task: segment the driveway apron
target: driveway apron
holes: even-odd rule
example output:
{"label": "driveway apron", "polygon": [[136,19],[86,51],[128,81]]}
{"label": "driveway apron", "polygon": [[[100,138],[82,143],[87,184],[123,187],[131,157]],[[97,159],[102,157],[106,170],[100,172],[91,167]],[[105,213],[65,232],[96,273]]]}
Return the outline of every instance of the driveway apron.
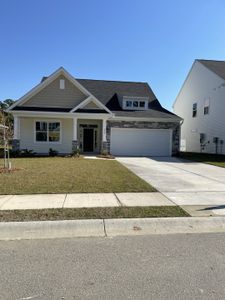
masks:
{"label": "driveway apron", "polygon": [[184,160],[172,157],[153,157],[149,158],[145,157],[120,157],[116,159],[137,175],[152,185],[168,198],[170,200],[186,209],[190,214],[195,216],[216,215],[225,215],[225,169],[218,167],[201,163]]}

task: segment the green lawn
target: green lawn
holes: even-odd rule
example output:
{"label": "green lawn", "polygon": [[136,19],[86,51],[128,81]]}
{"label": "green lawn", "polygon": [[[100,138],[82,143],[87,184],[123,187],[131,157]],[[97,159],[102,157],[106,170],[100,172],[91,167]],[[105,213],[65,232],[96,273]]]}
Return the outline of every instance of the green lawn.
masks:
{"label": "green lawn", "polygon": [[[0,173],[0,194],[20,194],[53,193],[80,193],[87,192],[91,193],[104,192],[155,192],[154,188],[134,174],[118,162],[114,160],[108,160],[61,157],[46,157],[40,158],[21,158],[11,159],[13,168],[21,169],[10,173]],[[0,158],[0,166],[3,166],[3,160]]]}
{"label": "green lawn", "polygon": [[186,159],[194,161],[201,162],[217,166],[225,168],[225,155],[208,154],[202,153],[180,152],[180,157]]}
{"label": "green lawn", "polygon": [[20,222],[27,221],[35,221],[58,220],[63,220],[86,219],[97,219],[120,218],[137,218],[170,217],[186,217],[190,215],[179,207],[175,206],[165,206],[153,207],[149,207],[117,207],[95,208],[71,208],[51,209],[29,210],[10,210],[0,211],[0,222],[12,222],[16,221]]}

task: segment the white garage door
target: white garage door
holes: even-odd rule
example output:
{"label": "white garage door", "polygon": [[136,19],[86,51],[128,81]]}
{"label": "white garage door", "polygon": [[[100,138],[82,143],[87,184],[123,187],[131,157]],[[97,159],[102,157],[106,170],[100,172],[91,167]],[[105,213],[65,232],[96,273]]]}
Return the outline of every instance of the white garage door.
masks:
{"label": "white garage door", "polygon": [[115,155],[132,156],[171,156],[172,134],[172,130],[168,129],[142,129],[120,128],[111,128],[111,154]]}

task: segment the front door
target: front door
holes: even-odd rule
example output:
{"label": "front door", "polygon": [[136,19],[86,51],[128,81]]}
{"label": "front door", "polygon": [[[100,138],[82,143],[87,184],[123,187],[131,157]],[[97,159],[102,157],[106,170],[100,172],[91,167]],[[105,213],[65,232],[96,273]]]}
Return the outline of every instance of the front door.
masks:
{"label": "front door", "polygon": [[90,128],[84,128],[83,131],[83,151],[86,152],[93,152],[94,148],[93,150],[94,138],[94,129]]}

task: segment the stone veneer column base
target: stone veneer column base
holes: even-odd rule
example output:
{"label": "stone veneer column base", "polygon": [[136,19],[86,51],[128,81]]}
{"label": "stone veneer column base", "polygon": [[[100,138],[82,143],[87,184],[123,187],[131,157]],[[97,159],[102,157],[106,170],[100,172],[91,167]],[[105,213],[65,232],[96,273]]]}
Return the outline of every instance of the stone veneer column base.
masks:
{"label": "stone veneer column base", "polygon": [[16,151],[20,150],[20,140],[18,139],[13,139],[12,142],[12,151]]}
{"label": "stone veneer column base", "polygon": [[102,151],[107,152],[107,155],[109,151],[108,150],[108,142],[107,141],[103,141],[102,144],[101,152],[104,152]]}
{"label": "stone veneer column base", "polygon": [[73,151],[77,150],[78,146],[78,141],[77,140],[73,140],[72,143],[72,151]]}

